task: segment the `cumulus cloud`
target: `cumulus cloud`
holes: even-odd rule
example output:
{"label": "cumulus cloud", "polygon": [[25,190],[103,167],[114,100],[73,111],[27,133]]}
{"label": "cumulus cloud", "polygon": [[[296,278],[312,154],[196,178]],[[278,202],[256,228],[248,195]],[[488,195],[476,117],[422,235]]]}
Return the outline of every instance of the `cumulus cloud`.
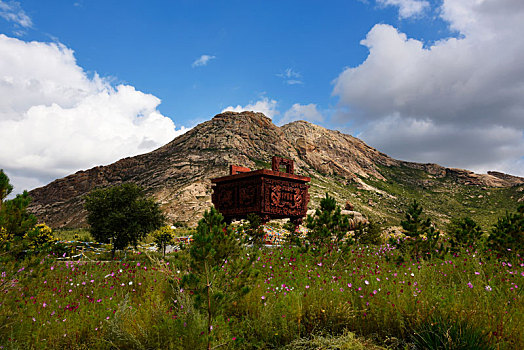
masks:
{"label": "cumulus cloud", "polygon": [[246,111],[260,112],[270,118],[272,118],[280,112],[276,109],[277,105],[277,100],[271,100],[264,96],[264,98],[254,103],[251,103],[245,106],[238,105],[235,107],[229,106],[222,110],[222,112],[229,111],[239,112]]}
{"label": "cumulus cloud", "polygon": [[19,2],[13,1],[4,1],[0,0],[0,16],[6,20],[14,23],[24,28],[28,28],[32,27],[32,20],[25,12],[21,7]]}
{"label": "cumulus cloud", "polygon": [[172,120],[164,116],[157,110],[160,100],[155,96],[138,91],[134,87],[127,85],[112,86],[107,80],[98,76],[89,77],[76,63],[73,51],[61,44],[37,42],[28,42],[0,35],[0,134],[0,165],[12,179],[17,191],[33,188],[75,171],[113,162],[121,158],[150,151],[170,141],[186,129],[176,130]]}
{"label": "cumulus cloud", "polygon": [[[446,38],[427,46],[421,41],[409,38],[392,26],[385,24],[376,24],[361,43],[369,49],[369,55],[360,66],[345,69],[336,79],[333,94],[339,97],[340,108],[346,110],[338,117],[353,122],[362,132],[362,137],[376,147],[400,158],[431,162],[439,162],[444,165],[462,167],[467,166],[473,169],[516,170],[508,164],[522,164],[524,120],[524,75],[524,41],[519,37],[524,30],[524,2],[517,0],[444,0],[440,10],[441,17],[448,22],[451,29],[457,31],[457,37]],[[524,167],[517,168],[518,174],[524,175]]]}
{"label": "cumulus cloud", "polygon": [[377,3],[386,6],[397,6],[399,9],[399,17],[402,18],[416,17],[424,13],[424,11],[430,8],[429,2],[424,0],[377,0]]}
{"label": "cumulus cloud", "polygon": [[205,54],[203,55],[197,59],[192,63],[192,67],[196,67],[205,66],[209,63],[209,61],[216,58],[216,56],[206,55]]}
{"label": "cumulus cloud", "polygon": [[303,105],[296,103],[288,110],[284,114],[283,118],[278,123],[282,125],[294,121],[299,120],[303,120],[311,122],[320,122],[324,120],[323,116],[318,110],[316,104],[310,103],[312,104]]}

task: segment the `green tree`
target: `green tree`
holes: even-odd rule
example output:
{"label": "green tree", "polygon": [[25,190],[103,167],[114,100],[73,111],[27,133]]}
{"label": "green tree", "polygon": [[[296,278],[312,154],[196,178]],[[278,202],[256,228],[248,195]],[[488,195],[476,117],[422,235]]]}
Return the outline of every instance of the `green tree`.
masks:
{"label": "green tree", "polygon": [[450,240],[453,250],[456,251],[461,247],[471,247],[475,248],[479,243],[482,237],[483,233],[481,228],[474,220],[469,217],[465,217],[458,219],[456,218],[451,220],[451,221],[447,228],[447,231],[450,237]]}
{"label": "green tree", "polygon": [[17,237],[23,237],[28,231],[34,227],[37,222],[37,218],[33,215],[27,212],[27,208],[31,201],[31,198],[26,190],[22,194],[18,194],[15,198],[4,202],[0,211],[0,226],[6,229],[7,233]]}
{"label": "green tree", "polygon": [[434,226],[429,218],[423,219],[423,209],[415,199],[406,212],[405,217],[406,219],[401,221],[401,225],[407,238],[407,239],[400,244],[400,248],[405,253],[409,253],[412,257],[417,257],[424,253],[429,257],[433,254],[436,248],[440,233]]}
{"label": "green tree", "polygon": [[240,260],[241,247],[232,230],[224,221],[223,216],[212,206],[210,211],[206,211],[203,217],[199,222],[190,247],[190,273],[183,277],[182,284],[190,289],[197,309],[204,310],[207,315],[207,333],[208,337],[207,348],[211,349],[211,329],[212,321],[220,307],[233,300],[239,292],[247,293],[248,289],[239,277],[245,268]]}
{"label": "green tree", "polygon": [[242,229],[247,237],[246,243],[251,243],[256,247],[260,247],[264,241],[264,237],[265,233],[262,226],[261,219],[257,214],[251,213],[247,215],[247,223],[242,225]]}
{"label": "green tree", "polygon": [[152,236],[155,243],[160,251],[162,251],[164,258],[167,245],[169,245],[173,243],[174,237],[174,230],[169,226],[164,226],[152,232],[151,235]]}
{"label": "green tree", "polygon": [[124,184],[102,189],[98,189],[93,191],[86,196],[85,205],[87,212],[87,221],[90,226],[90,231],[95,240],[99,242],[106,243],[112,242],[112,254],[113,258],[117,249],[120,250],[125,248],[131,244],[136,246],[139,240],[143,238],[150,232],[161,227],[165,220],[158,203],[151,198],[147,198],[142,188],[133,183],[124,183]]}
{"label": "green tree", "polygon": [[372,221],[368,221],[370,222],[366,224],[362,223],[358,223],[355,229],[355,238],[362,244],[379,244],[381,239],[381,226],[376,223]]}
{"label": "green tree", "polygon": [[508,255],[512,253],[523,255],[524,253],[524,205],[520,205],[518,208],[516,213],[506,213],[506,215],[498,219],[497,223],[494,225],[488,238],[488,247],[501,255]]}
{"label": "green tree", "polygon": [[350,229],[349,219],[346,215],[342,215],[340,206],[337,205],[335,199],[326,192],[326,197],[321,200],[319,209],[317,209],[314,216],[308,216],[306,219],[306,226],[308,229],[307,238],[309,243],[319,247],[325,244],[329,244],[333,243],[337,245],[345,238],[347,239],[346,235]]}
{"label": "green tree", "polygon": [[8,176],[4,173],[3,169],[0,169],[0,211],[2,207],[2,203],[7,196],[12,192],[13,188],[13,187],[10,183]]}

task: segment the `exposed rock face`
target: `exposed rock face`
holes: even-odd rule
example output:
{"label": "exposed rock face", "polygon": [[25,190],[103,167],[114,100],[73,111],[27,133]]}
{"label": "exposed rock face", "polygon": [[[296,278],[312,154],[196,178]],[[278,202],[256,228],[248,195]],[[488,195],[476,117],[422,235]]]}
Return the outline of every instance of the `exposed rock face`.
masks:
{"label": "exposed rock face", "polygon": [[173,221],[178,220],[194,224],[205,210],[211,205],[211,187],[210,178],[226,175],[230,164],[256,169],[269,163],[274,154],[295,160],[296,173],[306,175],[313,172],[325,175],[333,175],[368,186],[359,179],[371,177],[384,180],[379,167],[403,166],[422,170],[436,177],[450,177],[465,184],[493,187],[513,186],[524,183],[524,179],[499,173],[480,175],[464,170],[446,168],[433,164],[421,164],[398,161],[368,146],[357,138],[301,121],[294,122],[280,127],[275,126],[270,119],[260,113],[248,112],[225,112],[199,125],[160,148],[149,153],[130,158],[126,158],[110,165],[97,167],[56,180],[46,186],[30,191],[33,201],[29,210],[53,228],[85,226],[85,212],[83,208],[83,197],[93,189],[128,182],[134,182],[142,186],[159,201],[168,218]]}

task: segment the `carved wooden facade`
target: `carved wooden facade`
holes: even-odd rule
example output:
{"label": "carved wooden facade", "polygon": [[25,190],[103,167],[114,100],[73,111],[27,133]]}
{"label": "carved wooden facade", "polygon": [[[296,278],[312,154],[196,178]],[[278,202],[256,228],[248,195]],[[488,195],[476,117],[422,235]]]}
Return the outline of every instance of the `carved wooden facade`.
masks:
{"label": "carved wooden facade", "polygon": [[[252,171],[247,168],[232,165],[228,176],[212,179],[213,192],[212,201],[217,210],[221,213],[228,222],[234,219],[245,219],[249,213],[254,213],[260,216],[264,223],[272,219],[290,218],[295,225],[300,224],[306,215],[309,198],[308,190],[310,178],[294,174],[293,161],[279,157],[272,157],[272,169],[263,169]],[[287,167],[285,172],[280,171],[281,166]]]}

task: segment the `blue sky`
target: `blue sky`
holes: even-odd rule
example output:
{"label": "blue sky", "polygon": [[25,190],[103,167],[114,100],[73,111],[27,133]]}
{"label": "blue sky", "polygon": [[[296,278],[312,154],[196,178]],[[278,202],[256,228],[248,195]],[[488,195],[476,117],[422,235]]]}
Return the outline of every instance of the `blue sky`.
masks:
{"label": "blue sky", "polygon": [[[0,104],[0,167],[5,169],[18,190],[36,187],[80,169],[113,162],[120,158],[149,151],[167,142],[184,131],[226,109],[237,110],[250,109],[265,112],[278,124],[303,119],[360,137],[370,145],[396,158],[470,169],[477,171],[498,170],[524,176],[524,93],[523,44],[519,34],[524,32],[524,8],[519,0],[442,0],[248,1],[16,1],[0,0],[0,77],[5,83],[0,92],[12,96]],[[32,140],[20,144],[20,136],[28,133]]]}

